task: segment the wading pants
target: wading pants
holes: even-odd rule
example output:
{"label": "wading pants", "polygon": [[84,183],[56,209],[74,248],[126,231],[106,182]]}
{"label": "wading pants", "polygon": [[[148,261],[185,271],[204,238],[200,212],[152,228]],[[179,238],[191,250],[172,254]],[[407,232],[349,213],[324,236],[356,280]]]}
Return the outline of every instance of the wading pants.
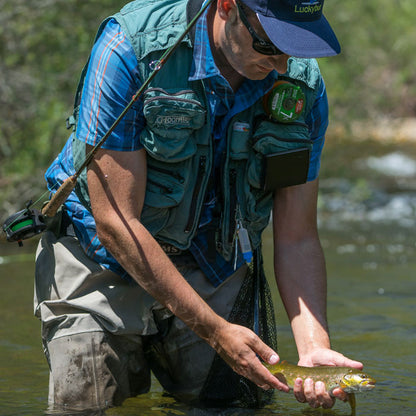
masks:
{"label": "wading pants", "polygon": [[[166,391],[186,400],[197,398],[209,371],[214,357],[214,350],[197,336],[137,284],[129,282],[114,273],[103,268],[86,256],[75,237],[67,236],[56,238],[53,233],[48,231],[41,237],[36,256],[35,296],[34,301],[35,315],[42,320],[42,337],[45,352],[50,368],[49,404],[52,409],[98,409],[121,404],[123,400],[148,391],[150,387],[150,370],[152,370]],[[209,305],[220,315],[227,319],[246,273],[246,266],[240,269],[218,287],[214,288],[201,271],[190,254],[184,254],[173,260],[179,271]]]}

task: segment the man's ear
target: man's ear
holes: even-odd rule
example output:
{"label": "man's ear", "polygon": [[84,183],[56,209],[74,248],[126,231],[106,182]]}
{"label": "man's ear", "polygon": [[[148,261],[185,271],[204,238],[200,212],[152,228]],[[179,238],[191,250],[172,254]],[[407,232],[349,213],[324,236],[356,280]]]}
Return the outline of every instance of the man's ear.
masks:
{"label": "man's ear", "polygon": [[217,5],[217,9],[220,17],[224,19],[228,19],[229,12],[236,7],[235,1],[233,0],[218,0]]}

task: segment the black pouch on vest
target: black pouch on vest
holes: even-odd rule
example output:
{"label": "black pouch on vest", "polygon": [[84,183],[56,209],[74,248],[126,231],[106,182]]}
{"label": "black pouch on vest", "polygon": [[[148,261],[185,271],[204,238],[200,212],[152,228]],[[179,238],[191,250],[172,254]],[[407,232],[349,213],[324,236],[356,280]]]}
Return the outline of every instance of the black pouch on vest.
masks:
{"label": "black pouch on vest", "polygon": [[306,182],[307,180],[309,165],[310,149],[305,147],[303,148],[293,149],[286,151],[273,154],[265,155],[263,161],[263,191],[273,191],[278,188],[302,184]]}

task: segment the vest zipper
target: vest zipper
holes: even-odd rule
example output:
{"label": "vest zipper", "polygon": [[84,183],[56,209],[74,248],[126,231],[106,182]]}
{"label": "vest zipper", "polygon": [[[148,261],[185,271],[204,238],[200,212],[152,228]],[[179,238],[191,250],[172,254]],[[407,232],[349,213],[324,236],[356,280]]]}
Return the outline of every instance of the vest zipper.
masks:
{"label": "vest zipper", "polygon": [[186,226],[184,230],[185,233],[189,233],[192,229],[195,222],[195,217],[197,206],[198,200],[198,196],[203,182],[206,169],[206,156],[200,156],[198,169],[197,176],[197,180],[192,197],[191,204],[189,212],[189,217]]}

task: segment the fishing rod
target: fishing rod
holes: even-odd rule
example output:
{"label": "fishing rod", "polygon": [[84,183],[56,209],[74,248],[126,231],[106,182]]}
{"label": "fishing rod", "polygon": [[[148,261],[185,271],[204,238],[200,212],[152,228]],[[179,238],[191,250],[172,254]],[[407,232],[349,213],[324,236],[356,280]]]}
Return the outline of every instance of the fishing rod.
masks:
{"label": "fishing rod", "polygon": [[195,15],[175,43],[164,52],[159,60],[150,62],[152,71],[148,77],[134,95],[130,101],[105,134],[86,156],[85,160],[72,176],[68,177],[59,187],[51,198],[40,211],[30,207],[34,206],[31,201],[27,204],[26,208],[9,217],[3,224],[3,229],[6,234],[7,241],[12,242],[18,242],[20,247],[22,244],[22,240],[30,238],[44,231],[47,227],[45,217],[54,217],[61,206],[66,200],[74,189],[80,174],[90,164],[97,152],[105,142],[123,118],[164,65],[184,38],[189,32],[199,18],[214,0],[207,0]]}

